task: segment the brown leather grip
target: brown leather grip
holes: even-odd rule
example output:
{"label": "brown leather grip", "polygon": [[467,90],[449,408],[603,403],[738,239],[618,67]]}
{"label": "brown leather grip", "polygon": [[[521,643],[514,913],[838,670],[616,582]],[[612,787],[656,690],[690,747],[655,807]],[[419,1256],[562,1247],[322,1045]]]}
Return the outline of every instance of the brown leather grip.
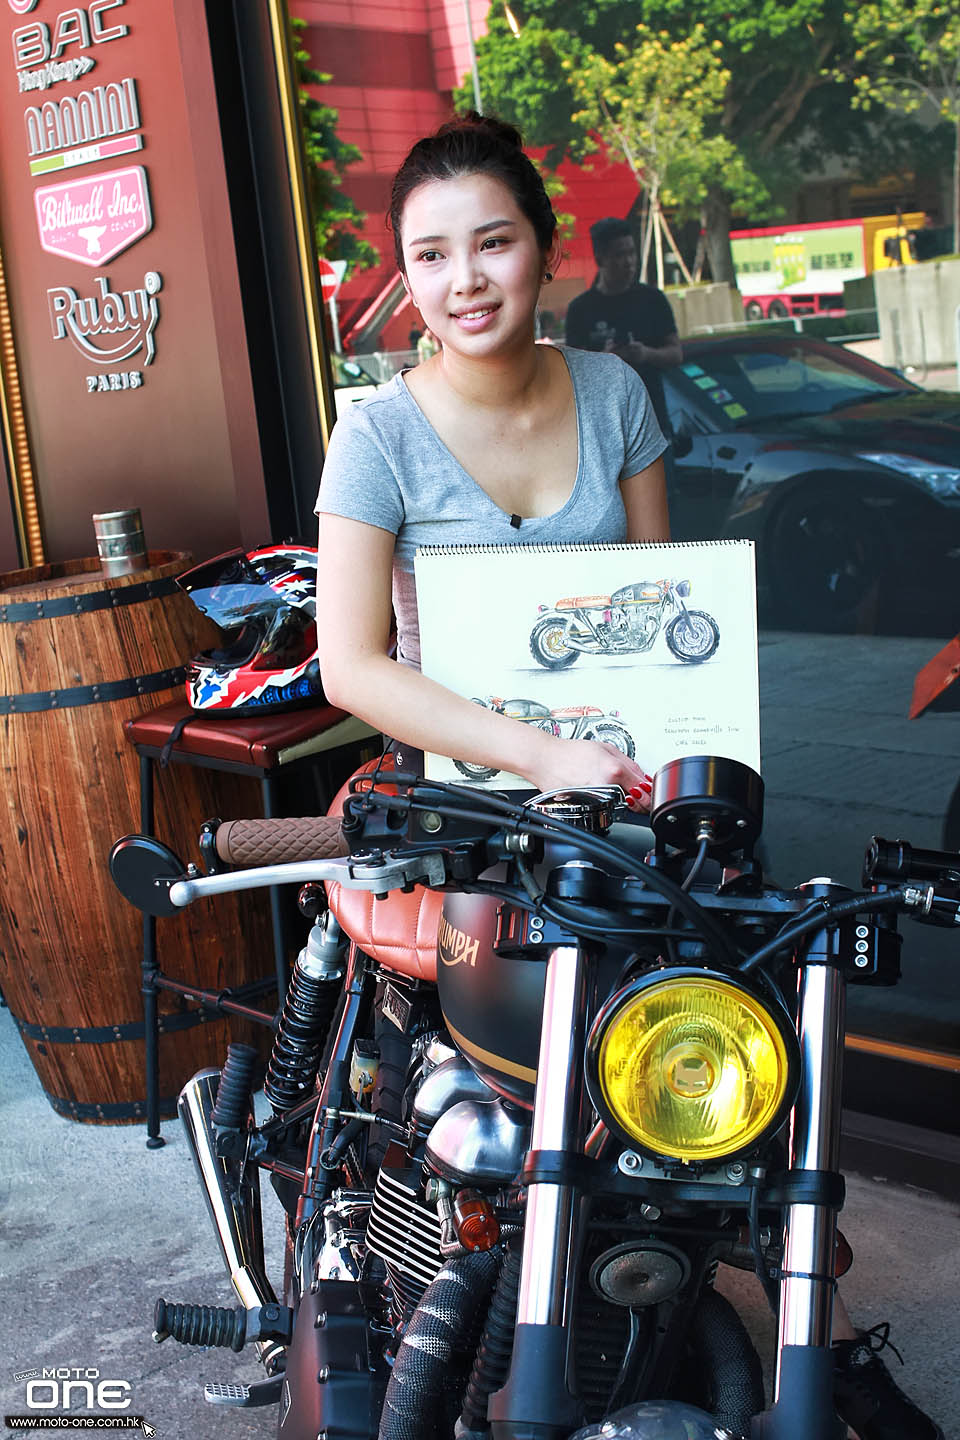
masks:
{"label": "brown leather grip", "polygon": [[312,816],[314,817],[237,820],[223,822],[216,833],[216,851],[219,858],[232,865],[250,867],[313,860],[325,860],[349,854],[349,848],[342,838],[340,816]]}

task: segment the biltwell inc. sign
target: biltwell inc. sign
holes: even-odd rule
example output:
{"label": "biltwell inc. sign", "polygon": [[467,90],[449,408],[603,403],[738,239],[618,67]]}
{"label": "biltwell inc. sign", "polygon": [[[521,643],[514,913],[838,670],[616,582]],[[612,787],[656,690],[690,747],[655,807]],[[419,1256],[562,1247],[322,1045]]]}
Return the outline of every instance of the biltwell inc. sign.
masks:
{"label": "biltwell inc. sign", "polygon": [[99,268],[141,238],[153,227],[146,172],[140,165],[54,185],[39,187],[35,192],[35,205],[41,246],[46,252]]}
{"label": "biltwell inc. sign", "polygon": [[48,289],[48,306],[54,340],[69,339],[84,358],[101,365],[118,365],[138,354],[144,367],[152,362],[155,354],[154,330],[160,317],[158,294],[162,287],[162,277],[155,270],[145,273],[142,289],[111,292],[107,275],[94,277],[98,294],[82,298],[71,286],[59,286]]}

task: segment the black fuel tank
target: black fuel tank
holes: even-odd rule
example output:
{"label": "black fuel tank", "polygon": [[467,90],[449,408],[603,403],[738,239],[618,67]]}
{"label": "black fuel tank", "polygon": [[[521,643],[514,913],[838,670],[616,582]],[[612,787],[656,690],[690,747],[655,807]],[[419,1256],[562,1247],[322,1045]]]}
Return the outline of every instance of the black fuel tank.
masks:
{"label": "black fuel tank", "polygon": [[452,893],[445,897],[438,939],[437,983],[442,1012],[455,1044],[479,1075],[497,1092],[527,1108],[532,1108],[538,1054],[547,959],[505,958],[494,951],[499,903],[493,896]]}

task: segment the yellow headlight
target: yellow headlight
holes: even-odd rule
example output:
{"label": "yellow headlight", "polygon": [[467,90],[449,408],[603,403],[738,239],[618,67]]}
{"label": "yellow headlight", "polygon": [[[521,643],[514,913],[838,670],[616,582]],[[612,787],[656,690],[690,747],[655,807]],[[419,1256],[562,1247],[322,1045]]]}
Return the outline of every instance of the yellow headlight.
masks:
{"label": "yellow headlight", "polygon": [[630,986],[599,1016],[591,1038],[594,1072],[604,1107],[616,1126],[646,1151],[686,1161],[713,1160],[747,1149],[780,1119],[791,1082],[790,1056],[785,1036],[773,1015],[753,993],[725,977],[703,972],[688,972]]}

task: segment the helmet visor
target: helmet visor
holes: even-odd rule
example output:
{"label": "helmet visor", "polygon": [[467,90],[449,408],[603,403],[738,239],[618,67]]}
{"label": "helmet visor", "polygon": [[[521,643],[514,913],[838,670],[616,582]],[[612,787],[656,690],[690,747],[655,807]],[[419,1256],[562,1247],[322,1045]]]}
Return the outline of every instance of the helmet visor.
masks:
{"label": "helmet visor", "polygon": [[177,582],[181,589],[188,594],[198,609],[228,634],[255,623],[261,634],[271,627],[279,612],[286,610],[286,604],[258,573],[241,549],[212,559],[179,576]]}

